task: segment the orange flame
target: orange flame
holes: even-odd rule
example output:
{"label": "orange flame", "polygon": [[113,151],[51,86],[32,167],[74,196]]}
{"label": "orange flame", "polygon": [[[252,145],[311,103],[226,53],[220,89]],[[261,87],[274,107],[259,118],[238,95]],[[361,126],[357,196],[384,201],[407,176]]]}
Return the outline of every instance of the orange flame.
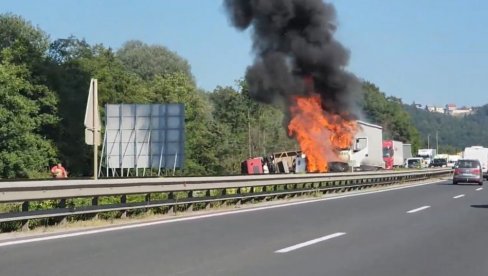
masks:
{"label": "orange flame", "polygon": [[324,172],[328,171],[328,162],[339,160],[338,154],[341,149],[349,148],[352,144],[352,140],[356,132],[357,126],[355,122],[347,119],[343,116],[335,114],[330,114],[323,110],[321,106],[321,99],[319,95],[315,94],[309,96],[299,96],[294,98],[294,103],[290,108],[292,118],[288,126],[288,134],[296,138],[302,151],[307,157],[307,172]]}

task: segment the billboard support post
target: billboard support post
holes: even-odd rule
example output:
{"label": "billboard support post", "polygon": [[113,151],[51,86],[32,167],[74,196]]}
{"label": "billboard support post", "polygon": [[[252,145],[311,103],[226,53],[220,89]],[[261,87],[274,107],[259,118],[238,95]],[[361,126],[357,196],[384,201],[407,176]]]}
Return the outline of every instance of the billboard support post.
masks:
{"label": "billboard support post", "polygon": [[85,143],[89,145],[93,145],[93,176],[95,180],[98,179],[98,164],[97,166],[98,158],[98,147],[101,142],[101,124],[99,115],[98,110],[98,88],[97,79],[91,79],[86,109],[84,122],[85,128]]}
{"label": "billboard support post", "polygon": [[98,144],[96,140],[98,132],[97,124],[96,119],[98,116],[98,114],[96,114],[98,110],[98,95],[97,84],[97,80],[94,80],[93,99],[93,116],[92,114],[93,120],[93,147],[94,145],[93,154],[93,165],[94,179],[97,180],[98,178],[97,170],[98,170],[97,162],[98,160]]}

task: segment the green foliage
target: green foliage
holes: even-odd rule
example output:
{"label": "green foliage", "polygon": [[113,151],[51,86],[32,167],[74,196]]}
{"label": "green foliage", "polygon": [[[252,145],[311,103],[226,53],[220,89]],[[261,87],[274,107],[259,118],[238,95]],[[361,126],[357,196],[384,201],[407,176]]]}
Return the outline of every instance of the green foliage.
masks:
{"label": "green foliage", "polygon": [[[35,27],[29,22],[18,16],[11,14],[0,14],[0,50],[9,49],[8,56],[9,62],[17,64],[24,64],[31,70],[36,68],[41,63],[49,44],[47,35],[41,30]],[[4,60],[6,56],[4,51],[4,55],[0,57],[0,61]]]}
{"label": "green foliage", "polygon": [[413,105],[406,105],[405,107],[412,117],[414,125],[419,129],[422,139],[422,147],[427,147],[429,136],[430,138],[430,147],[436,147],[436,131],[438,135],[439,152],[456,153],[462,151],[465,147],[477,145],[488,146],[488,130],[485,125],[488,125],[488,105],[477,108],[475,113],[471,115],[460,117],[455,117],[444,114],[429,112],[423,109],[419,109]]}
{"label": "green foliage", "polygon": [[[57,101],[54,93],[45,86],[32,83],[30,73],[26,66],[12,64],[4,56],[0,65],[0,177],[6,178],[25,177],[31,177],[41,171],[48,169],[50,164],[55,161],[56,150],[52,142],[44,137],[46,130],[53,127],[58,121],[56,105]],[[9,47],[1,52],[5,53]]]}
{"label": "green foliage", "polygon": [[51,64],[49,83],[58,93],[60,99],[59,112],[63,119],[58,129],[56,140],[61,154],[61,158],[69,169],[72,175],[92,175],[92,160],[91,147],[85,145],[84,136],[84,127],[83,123],[85,111],[85,105],[88,93],[90,78],[97,78],[99,85],[99,103],[102,107],[107,103],[149,103],[152,99],[146,84],[135,74],[127,71],[111,50],[100,45],[90,46],[84,41],[72,37],[65,39],[60,39],[53,42],[50,47],[49,56]]}
{"label": "green foliage", "polygon": [[196,175],[215,174],[221,171],[214,148],[218,145],[217,138],[219,134],[218,128],[213,121],[210,115],[210,105],[204,92],[198,90],[189,76],[180,72],[175,72],[157,76],[149,83],[149,89],[151,96],[151,102],[160,103],[183,103],[185,107],[185,152],[186,156],[185,163],[185,174]]}
{"label": "green foliage", "polygon": [[185,75],[188,77],[192,77],[190,66],[187,61],[182,58],[176,53],[171,51],[165,47],[160,45],[149,45],[137,40],[132,40],[125,43],[117,52],[117,56],[124,65],[127,70],[136,74],[145,80],[151,80],[158,76],[174,73],[180,73]]}
{"label": "green foliage", "polygon": [[413,123],[409,113],[405,109],[401,99],[393,97],[386,97],[384,93],[380,91],[378,87],[373,84],[368,82],[363,82],[364,100],[362,107],[368,121],[383,126],[383,139],[391,139],[401,141],[405,143],[411,143],[414,151],[419,147],[419,134]]}
{"label": "green foliage", "polygon": [[230,174],[240,173],[240,162],[249,157],[263,156],[270,153],[285,151],[296,150],[297,146],[295,142],[287,136],[285,128],[283,124],[283,113],[279,107],[270,105],[259,104],[251,100],[248,95],[246,82],[240,81],[240,92],[231,87],[218,87],[210,94],[210,98],[213,104],[213,116],[220,131],[220,142],[217,150],[220,161],[224,167],[225,173]]}

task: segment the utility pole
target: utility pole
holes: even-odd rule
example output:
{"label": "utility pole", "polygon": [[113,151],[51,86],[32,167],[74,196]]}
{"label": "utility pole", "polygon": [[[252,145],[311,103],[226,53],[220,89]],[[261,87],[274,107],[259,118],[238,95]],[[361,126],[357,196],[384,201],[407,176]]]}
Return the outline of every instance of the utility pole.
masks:
{"label": "utility pole", "polygon": [[252,157],[252,153],[251,138],[251,130],[250,113],[250,108],[248,108],[248,140],[249,154],[249,158]]}
{"label": "utility pole", "polygon": [[436,150],[437,154],[439,154],[438,143],[438,132],[436,129]]}
{"label": "utility pole", "polygon": [[427,137],[428,139],[428,145],[427,147],[429,150],[430,146],[430,135],[429,133]]}

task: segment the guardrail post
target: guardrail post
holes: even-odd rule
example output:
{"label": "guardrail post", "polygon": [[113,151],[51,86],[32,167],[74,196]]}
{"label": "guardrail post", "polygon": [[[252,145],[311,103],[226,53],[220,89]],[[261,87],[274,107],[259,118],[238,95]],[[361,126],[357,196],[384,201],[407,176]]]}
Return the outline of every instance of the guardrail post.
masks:
{"label": "guardrail post", "polygon": [[[150,204],[151,200],[151,193],[147,193],[145,196],[145,202],[146,204]],[[150,209],[152,208],[144,208],[144,211],[149,214],[150,214],[152,210]]]}
{"label": "guardrail post", "polygon": [[[271,185],[271,192],[274,193],[278,191],[278,185]],[[274,200],[278,197],[276,193],[275,195],[273,195],[272,194],[271,199]]]}
{"label": "guardrail post", "polygon": [[[187,211],[192,212],[194,209],[194,203],[189,203],[187,207]],[[187,199],[189,199],[193,198],[193,191],[189,191],[187,195]]]}
{"label": "guardrail post", "polygon": [[257,193],[257,188],[258,187],[254,186],[250,188],[250,191],[253,195],[250,200],[252,204],[254,204],[256,200],[256,196],[253,194]]}
{"label": "guardrail post", "polygon": [[[98,206],[99,204],[99,198],[100,197],[96,196],[92,198],[92,206]],[[95,213],[92,218],[93,220],[94,218],[94,220],[99,218],[99,217],[98,213]]]}
{"label": "guardrail post", "polygon": [[[29,229],[29,221],[28,219],[26,220],[21,221],[21,230],[24,231],[28,231]],[[29,210],[29,201],[24,201],[22,204],[22,212],[28,212]]]}
{"label": "guardrail post", "polygon": [[[66,199],[60,199],[59,203],[58,204],[58,208],[66,209]],[[67,222],[67,216],[63,216],[58,219],[57,224],[61,224],[60,225],[68,223]]]}
{"label": "guardrail post", "polygon": [[[228,195],[227,188],[223,188],[222,191],[221,196],[223,197],[227,195]],[[222,202],[222,206],[226,206],[227,202],[227,201],[225,198]]]}
{"label": "guardrail post", "polygon": [[176,214],[177,210],[177,200],[174,194],[174,192],[169,192],[168,195],[168,200],[171,201],[173,200],[174,201],[172,205],[169,205],[168,210],[168,214],[171,213],[172,213]]}
{"label": "guardrail post", "polygon": [[[236,202],[236,207],[240,206],[242,203],[242,198],[238,198]],[[236,189],[236,196],[241,196],[241,187],[240,187]]]}
{"label": "guardrail post", "polygon": [[293,183],[295,184],[291,184],[291,190],[296,192],[294,193],[292,193],[290,197],[294,198],[299,197],[299,191],[298,193],[299,188],[299,184],[297,183]]}
{"label": "guardrail post", "polygon": [[[122,195],[120,199],[120,203],[124,205],[127,203],[127,197],[126,195]],[[127,210],[122,210],[120,214],[120,218],[126,218],[127,216]]]}
{"label": "guardrail post", "polygon": [[[205,191],[205,197],[209,198],[212,197],[211,192],[211,190],[209,189]],[[211,205],[211,202],[205,202],[204,204],[204,208],[206,209],[210,209]]]}

